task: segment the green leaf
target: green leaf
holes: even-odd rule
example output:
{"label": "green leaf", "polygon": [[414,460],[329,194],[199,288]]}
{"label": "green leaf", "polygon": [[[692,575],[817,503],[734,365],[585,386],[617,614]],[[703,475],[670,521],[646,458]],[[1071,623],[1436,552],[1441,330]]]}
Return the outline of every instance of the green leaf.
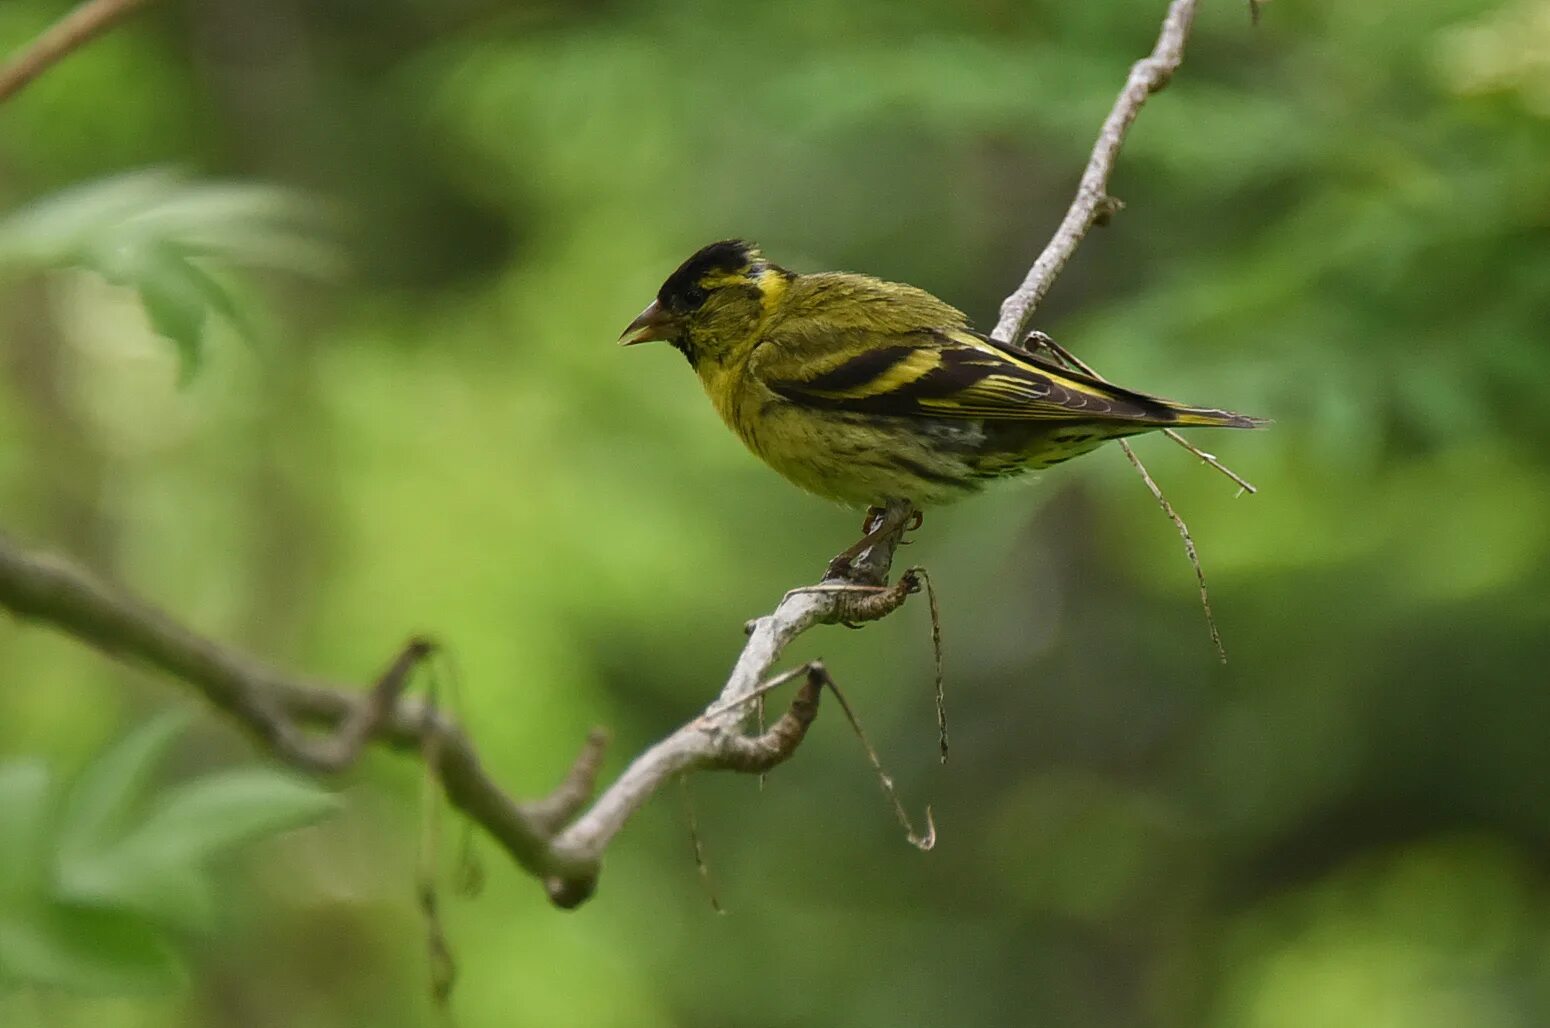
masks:
{"label": "green leaf", "polygon": [[135,914],[161,926],[195,934],[209,933],[216,925],[215,893],[208,874],[196,866],[169,860],[167,855],[145,846],[138,849],[122,847],[107,850],[91,859],[76,861],[62,870],[55,887],[58,897],[82,908],[113,910]]}
{"label": "green leaf", "polygon": [[330,792],[291,775],[260,766],[217,773],[177,786],[163,794],[148,816],[124,842],[126,848],[142,847],[157,850],[176,861],[198,863],[245,842],[314,821],[337,808],[337,800]]}
{"label": "green leaf", "polygon": [[335,249],[318,238],[329,217],[323,207],[285,189],[256,183],[198,182],[172,170],[150,169],[95,182],[45,198],[0,221],[0,270],[11,268],[27,271],[60,267],[90,268],[114,283],[137,291],[153,329],[174,344],[180,359],[180,385],[189,382],[202,364],[206,329],[212,314],[222,317],[251,339],[253,319],[240,308],[239,294],[211,274],[206,262],[216,268],[269,268],[318,277],[337,274],[343,264]]}
{"label": "green leaf", "polygon": [[110,748],[86,767],[69,790],[61,815],[58,850],[62,863],[90,857],[111,844],[128,818],[129,809],[143,790],[156,765],[192,718],[188,710],[174,710],[150,720]]}
{"label": "green leaf", "polygon": [[213,890],[202,868],[213,857],[254,839],[314,821],[337,806],[332,794],[290,776],[264,768],[248,768],[211,775],[171,789],[160,797],[148,816],[113,845],[61,865],[58,883],[60,894],[77,903],[134,911],[165,925],[195,932],[208,931],[215,923]]}
{"label": "green leaf", "polygon": [[179,187],[182,179],[176,172],[160,168],[142,170],[76,186],[31,203],[0,221],[0,266],[44,267],[76,263],[84,254],[138,212],[155,208]]}
{"label": "green leaf", "polygon": [[342,262],[334,249],[318,240],[318,229],[329,219],[323,207],[283,188],[255,183],[198,182],[175,170],[155,167],[88,183],[40,199],[0,221],[0,266],[39,268],[78,264],[100,270],[118,280],[109,269],[137,263],[136,254],[145,249],[171,245],[185,253],[217,257],[236,265],[273,268],[314,276],[337,274]]}
{"label": "green leaf", "polygon": [[184,967],[165,936],[141,917],[113,911],[78,909],[58,904],[40,904],[29,910],[0,916],[0,983],[27,983],[90,993],[140,993],[165,991],[186,981]]}
{"label": "green leaf", "polygon": [[146,271],[137,283],[141,299],[153,330],[174,344],[180,358],[179,385],[188,385],[202,364],[204,331],[208,320],[207,295],[187,258],[166,248],[159,248],[148,258]]}

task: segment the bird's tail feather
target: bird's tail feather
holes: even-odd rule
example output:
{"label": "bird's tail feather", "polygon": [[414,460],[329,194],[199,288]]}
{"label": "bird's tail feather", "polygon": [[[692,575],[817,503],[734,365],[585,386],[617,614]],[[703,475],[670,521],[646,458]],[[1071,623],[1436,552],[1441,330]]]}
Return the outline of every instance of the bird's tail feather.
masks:
{"label": "bird's tail feather", "polygon": [[1158,420],[1159,425],[1170,427],[1220,427],[1244,429],[1260,428],[1270,423],[1268,419],[1260,418],[1220,409],[1194,407],[1161,400],[1161,406],[1167,411],[1167,416]]}
{"label": "bird's tail feather", "polygon": [[1116,420],[1131,419],[1150,428],[1217,427],[1252,429],[1268,425],[1270,420],[1220,409],[1191,406],[1119,386],[1078,370],[1056,364],[1039,355],[1018,351],[1011,354],[1020,362],[1033,365],[1047,374],[1052,372],[1081,392],[1102,397],[1112,402]]}

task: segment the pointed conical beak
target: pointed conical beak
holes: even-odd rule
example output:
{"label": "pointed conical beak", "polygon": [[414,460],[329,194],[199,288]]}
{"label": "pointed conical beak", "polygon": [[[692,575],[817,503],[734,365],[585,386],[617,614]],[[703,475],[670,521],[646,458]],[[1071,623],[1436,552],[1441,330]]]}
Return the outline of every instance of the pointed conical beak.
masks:
{"label": "pointed conical beak", "polygon": [[627,346],[651,341],[670,340],[676,336],[676,326],[671,314],[660,304],[654,301],[626,328],[619,341],[621,345]]}

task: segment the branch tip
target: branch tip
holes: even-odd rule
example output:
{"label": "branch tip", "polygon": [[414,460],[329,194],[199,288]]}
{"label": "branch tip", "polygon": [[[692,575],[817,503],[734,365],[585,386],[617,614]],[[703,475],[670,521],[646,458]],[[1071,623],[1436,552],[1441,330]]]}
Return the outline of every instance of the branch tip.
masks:
{"label": "branch tip", "polygon": [[549,795],[523,805],[524,813],[550,835],[556,833],[572,819],[592,797],[610,737],[609,733],[601,727],[594,727],[589,733],[566,775]]}
{"label": "branch tip", "polygon": [[576,909],[588,900],[594,894],[597,883],[596,875],[576,878],[548,877],[544,880],[545,892],[553,905],[559,909],[570,910]]}

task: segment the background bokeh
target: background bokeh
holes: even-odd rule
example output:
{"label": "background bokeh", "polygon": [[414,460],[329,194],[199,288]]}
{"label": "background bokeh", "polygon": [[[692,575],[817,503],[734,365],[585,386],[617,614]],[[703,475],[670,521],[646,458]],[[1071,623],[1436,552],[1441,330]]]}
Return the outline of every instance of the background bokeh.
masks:
{"label": "background bokeh", "polygon": [[[564,915],[487,844],[485,893],[446,905],[461,972],[452,1008],[463,1026],[977,1025],[1528,1028],[1550,1024],[1550,463],[1550,2],[1275,0],[1256,29],[1239,2],[1206,2],[1183,73],[1141,115],[1112,187],[1128,209],[1089,240],[1047,301],[1039,324],[1120,383],[1274,417],[1271,431],[1198,439],[1261,487],[1249,498],[1159,438],[1137,447],[1196,534],[1231,663],[1216,665],[1178,538],[1116,451],[1094,456],[930,517],[906,557],[929,567],[940,591],[954,759],[937,765],[925,605],[859,632],[815,631],[792,657],[823,655],[861,713],[913,811],[932,804],[942,839],[924,856],[906,845],[837,709],[827,709],[797,759],[769,779],[696,778],[691,791],[724,916],[713,913],[698,881],[678,796],[658,797],[616,842],[594,903]],[[338,274],[252,274],[257,341],[217,328],[189,385],[133,293],[83,269],[9,276],[0,306],[0,526],[133,586],[199,627],[291,669],[364,682],[413,630],[436,632],[462,665],[465,718],[494,775],[520,793],[546,790],[594,722],[614,730],[609,772],[709,699],[739,647],[742,626],[854,537],[855,516],[799,494],[757,463],[720,424],[676,353],[612,343],[674,264],[708,239],[745,235],[795,270],[860,269],[930,288],[987,327],[1064,210],[1092,137],[1130,62],[1152,45],[1163,1],[819,0],[764,4],[605,0],[210,0],[159,6],[76,55],[0,111],[0,211],[146,165],[288,185],[328,203],[318,234],[346,258]],[[34,984],[0,992],[4,1025],[410,1026],[435,1024],[413,891],[420,783],[413,762],[378,754],[340,783],[342,810],[222,863],[218,930],[180,941],[183,983],[93,995]],[[0,758],[40,758],[65,776],[161,709],[194,703],[176,683],[121,668],[46,630],[0,620]],[[164,773],[167,780],[263,758],[212,714],[201,713]],[[70,6],[60,0],[0,4],[0,49],[11,50]]]}

